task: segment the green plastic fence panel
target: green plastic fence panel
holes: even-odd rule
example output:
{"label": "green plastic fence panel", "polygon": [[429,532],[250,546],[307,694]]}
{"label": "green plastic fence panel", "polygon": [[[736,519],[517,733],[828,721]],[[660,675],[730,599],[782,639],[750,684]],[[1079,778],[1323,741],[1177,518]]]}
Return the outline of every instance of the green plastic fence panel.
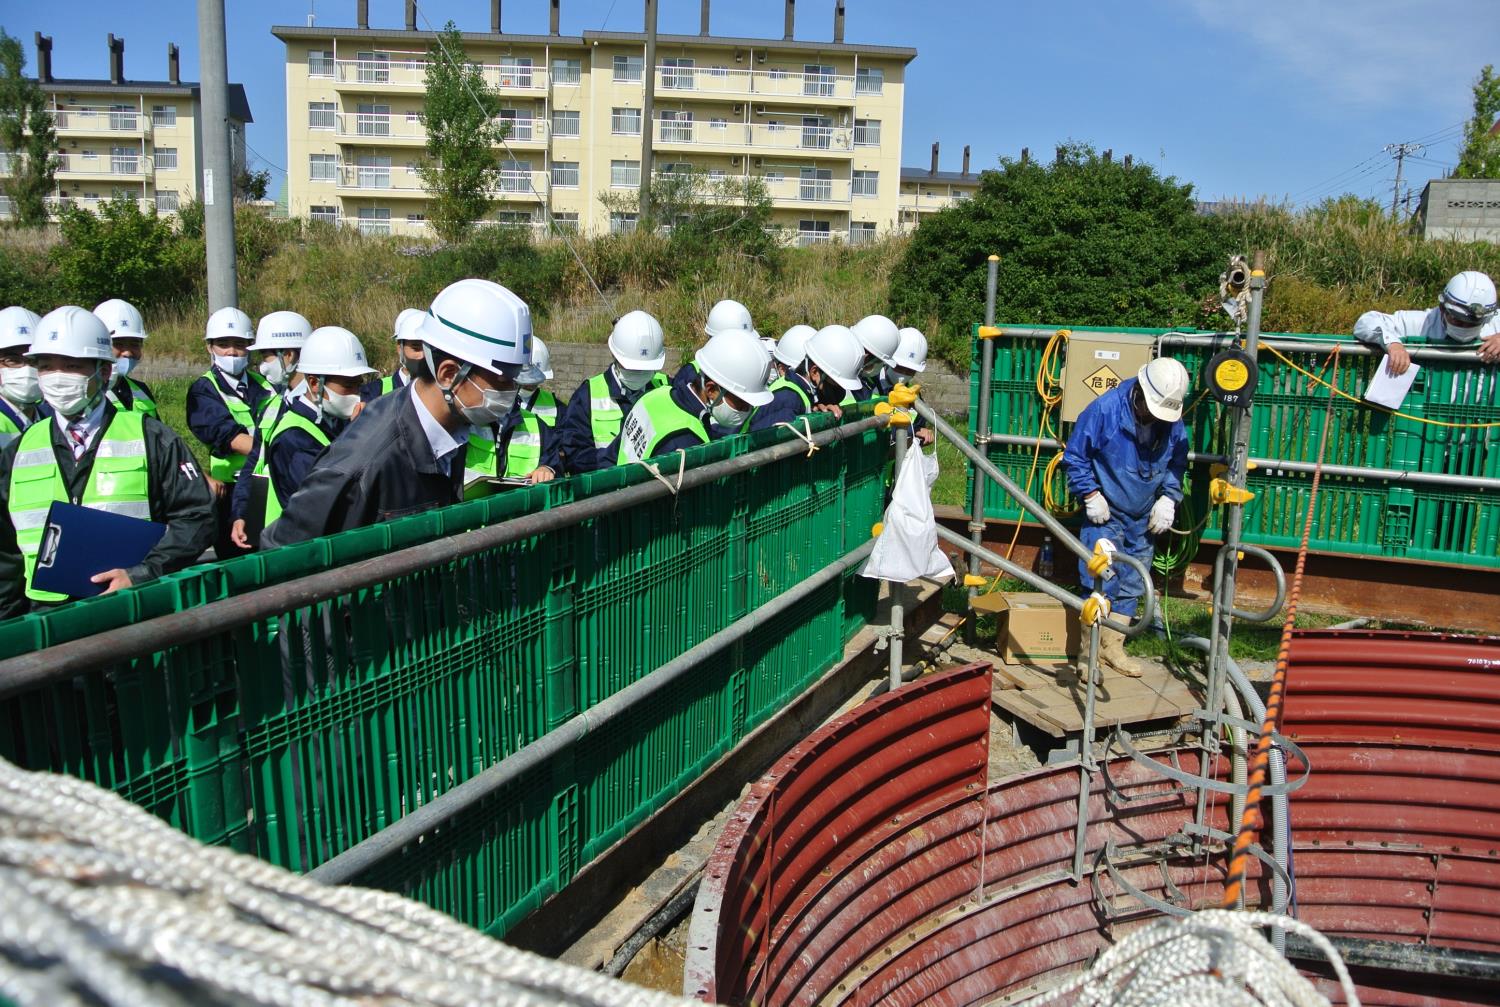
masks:
{"label": "green plastic fence panel", "polygon": [[[1,702],[0,754],[26,767],[71,773],[113,789],[202,840],[230,846],[295,870],[309,870],[461,783],[753,610],[866,540],[883,509],[889,436],[878,430],[647,503],[614,509],[584,523],[452,561]],[[711,659],[680,688],[598,732],[360,881],[402,891],[476,926],[502,934],[838,660],[849,637],[873,615],[877,584],[852,575]],[[0,624],[4,654],[20,653],[509,519],[654,478],[634,465],[522,490],[221,564],[203,566],[117,594]],[[689,467],[719,461],[791,435],[783,431],[716,442],[688,452]],[[815,416],[814,430],[835,421]]]}
{"label": "green plastic fence panel", "polygon": [[[1394,557],[1483,568],[1500,568],[1500,492],[1476,487],[1409,484],[1324,473],[1310,544],[1315,551],[1379,557]],[[1325,463],[1490,479],[1500,475],[1500,428],[1455,428],[1396,416],[1335,395]],[[1341,336],[1268,334],[1268,338],[1327,344],[1327,349],[1286,354],[1296,368],[1262,351],[1249,446],[1253,457],[1316,462],[1329,399],[1329,391],[1295,368],[1331,379],[1330,355],[1336,346],[1353,342]],[[1500,369],[1430,359],[1401,407],[1403,414],[1446,423],[1473,424],[1500,421]],[[1046,339],[1002,337],[997,343],[989,395],[993,433],[1035,437],[1041,428],[1042,403],[1035,386]],[[1248,486],[1258,495],[1244,510],[1245,540],[1263,546],[1294,548],[1300,541],[1311,475],[1267,468],[1249,473]],[[1165,352],[1182,361],[1194,378],[1187,416],[1191,449],[1206,454],[1227,454],[1228,426],[1224,410],[1208,396],[1198,396],[1211,349],[1168,345]],[[1357,401],[1381,359],[1351,355],[1338,361],[1336,386]],[[1025,487],[1035,451],[1012,445],[990,444],[987,456]],[[1021,510],[1006,495],[991,487],[986,494],[986,517],[1015,521]],[[971,371],[970,440],[977,443],[980,352],[976,337]],[[1206,466],[1192,467],[1186,489],[1201,515],[1208,476]],[[1159,336],[1184,330],[1078,327],[1072,331],[1116,332]],[[1040,496],[1042,472],[1055,451],[1041,450],[1030,486]],[[1211,515],[1202,533],[1209,539],[1221,538],[1222,508]],[[1066,439],[1071,424],[1056,424],[1045,435]]]}

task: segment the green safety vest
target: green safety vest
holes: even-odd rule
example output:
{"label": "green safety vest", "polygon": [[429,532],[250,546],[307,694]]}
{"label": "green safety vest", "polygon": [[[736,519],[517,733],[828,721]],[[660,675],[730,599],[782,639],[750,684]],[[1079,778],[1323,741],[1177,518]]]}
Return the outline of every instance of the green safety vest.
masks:
{"label": "green safety vest", "polygon": [[790,389],[794,391],[803,403],[803,412],[810,412],[813,404],[805,390],[797,383],[783,376],[779,378],[769,386],[768,391],[774,393],[782,389]]}
{"label": "green safety vest", "polygon": [[[14,459],[8,505],[18,547],[22,554],[27,598],[51,604],[68,600],[68,596],[34,589],[30,587],[52,502],[70,502],[53,449],[49,422],[36,422],[23,433]],[[73,502],[92,509],[150,521],[149,472],[141,413],[116,410],[108,426],[97,436],[90,473],[81,499]]]}
{"label": "green safety vest", "polygon": [[654,457],[661,442],[671,436],[684,431],[691,433],[702,443],[708,443],[710,439],[700,419],[696,416],[683,410],[671,399],[671,387],[659,387],[645,394],[632,410],[622,427],[617,464],[625,464]]}
{"label": "green safety vest", "polygon": [[[542,421],[528,410],[522,410],[520,421],[512,431],[506,454],[506,466],[502,476],[509,478],[521,478],[529,475],[540,466],[542,443]],[[470,435],[466,455],[464,479],[466,500],[490,495],[490,487],[467,488],[475,479],[496,477],[498,473],[497,441],[474,430]]]}
{"label": "green safety vest", "polygon": [[[590,378],[588,384],[591,415],[591,429],[596,449],[606,447],[618,437],[626,414],[611,396],[605,374],[601,373]],[[659,372],[654,375],[648,391],[666,386],[668,381],[665,375]]]}
{"label": "green safety vest", "polygon": [[[6,409],[0,409],[0,448],[4,447],[21,435],[26,428],[21,427],[11,417]],[[16,409],[18,416],[20,411],[8,403],[11,409]]]}
{"label": "green safety vest", "polygon": [[[214,369],[210,368],[203,376],[220,395],[235,422],[243,428],[246,433],[252,433],[259,418],[253,408],[237,396],[226,394],[216,380]],[[236,456],[232,458],[220,458],[214,455],[211,459],[210,476],[222,482],[233,482],[247,461],[249,456]],[[273,393],[270,401],[280,398],[266,379],[257,373],[247,373],[247,379]],[[262,409],[270,408],[264,405]]]}
{"label": "green safety vest", "polygon": [[252,473],[254,477],[265,477],[269,474],[267,448],[280,420],[287,411],[285,397],[276,393],[266,404],[256,425],[261,438],[261,450]]}
{"label": "green safety vest", "polygon": [[[326,448],[330,443],[330,438],[318,425],[292,410],[288,409],[281,413],[268,437],[263,434],[262,450],[256,474],[261,474],[262,466],[269,479],[268,457],[271,446],[282,433],[291,429],[299,429],[308,433],[321,445]],[[268,526],[281,516],[286,502],[280,498],[273,479],[270,484],[266,496],[266,511],[263,526]]]}
{"label": "green safety vest", "polygon": [[549,427],[555,427],[559,408],[559,402],[555,395],[547,389],[539,388],[531,405],[523,408]]}
{"label": "green safety vest", "polygon": [[[130,378],[126,377],[122,379],[131,387],[132,403],[129,411],[135,412],[154,417],[158,417],[158,408],[156,403],[146,392],[144,386]],[[118,411],[124,409],[114,392],[110,391],[107,396],[111,403],[115,405]]]}
{"label": "green safety vest", "polygon": [[382,378],[380,384],[380,391],[381,395],[388,394],[395,389],[396,376],[393,374]]}

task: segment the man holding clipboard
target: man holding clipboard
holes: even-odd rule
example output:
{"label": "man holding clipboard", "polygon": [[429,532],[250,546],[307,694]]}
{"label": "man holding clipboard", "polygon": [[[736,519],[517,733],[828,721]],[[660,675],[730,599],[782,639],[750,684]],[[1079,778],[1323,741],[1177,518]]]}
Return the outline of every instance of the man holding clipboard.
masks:
{"label": "man holding clipboard", "polygon": [[[91,594],[108,593],[189,566],[214,539],[213,497],[191,456],[176,434],[151,416],[118,410],[106,398],[114,364],[109,332],[102,321],[83,308],[65,305],[41,319],[29,355],[37,366],[42,395],[55,414],[52,420],[35,424],[0,452],[0,619],[21,615],[39,605],[56,604]],[[66,574],[88,566],[95,571],[73,582]]]}

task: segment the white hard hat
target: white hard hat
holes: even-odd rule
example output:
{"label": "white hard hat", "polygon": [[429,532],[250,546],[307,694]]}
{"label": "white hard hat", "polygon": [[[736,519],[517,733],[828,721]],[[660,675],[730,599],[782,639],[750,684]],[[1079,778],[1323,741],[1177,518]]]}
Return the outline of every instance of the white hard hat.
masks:
{"label": "white hard hat", "polygon": [[617,363],[625,370],[650,371],[660,370],[665,364],[664,334],[660,323],[650,314],[641,310],[633,310],[618,319],[615,323],[608,340],[608,345]]}
{"label": "white hard hat", "polygon": [[93,309],[93,314],[103,322],[113,338],[146,339],[147,335],[140,311],[128,302],[117,298],[103,301]]}
{"label": "white hard hat", "polygon": [[531,359],[532,325],[529,306],[513,292],[493,281],[471,278],[452,283],[437,295],[416,333],[425,344],[459,360],[499,374],[513,375]]}
{"label": "white hard hat", "polygon": [[804,359],[807,342],[817,332],[810,325],[798,324],[788,329],[777,343],[773,355],[775,359],[790,368],[799,367]]}
{"label": "white hard hat", "polygon": [[818,330],[806,343],[805,357],[830,378],[847,390],[853,391],[861,387],[860,371],[866,351],[850,328],[840,325],[831,325]]}
{"label": "white hard hat", "polygon": [[912,327],[907,327],[900,330],[900,341],[895,354],[895,366],[921,372],[925,370],[928,351],[928,341],[920,330]]}
{"label": "white hard hat", "polygon": [[397,316],[394,326],[394,336],[397,341],[420,341],[420,337],[416,331],[427,314],[421,308],[404,308]]}
{"label": "white hard hat", "polygon": [[752,406],[763,406],[769,404],[775,396],[766,389],[771,358],[756,337],[741,333],[727,332],[709,340],[695,355],[694,364],[700,373],[713,381],[726,391],[742,399]]}
{"label": "white hard hat", "polygon": [[75,359],[89,359],[113,363],[114,358],[109,332],[104,323],[96,316],[82,307],[68,305],[56,309],[40,319],[28,355],[55,355]]}
{"label": "white hard hat", "polygon": [[729,332],[744,332],[758,338],[749,310],[740,302],[730,299],[717,302],[710,311],[704,331],[711,338]]}
{"label": "white hard hat", "polygon": [[21,306],[9,306],[0,311],[0,349],[9,349],[21,346],[28,351],[41,320],[37,314]]}
{"label": "white hard hat", "polygon": [[516,379],[518,384],[527,385],[539,385],[545,380],[551,380],[554,376],[550,361],[550,351],[542,339],[534,336],[532,342],[532,362],[524,367]]}
{"label": "white hard hat", "polygon": [[253,323],[246,313],[234,307],[224,307],[216,311],[209,317],[205,330],[205,341],[228,338],[241,338],[250,341],[253,337]]}
{"label": "white hard hat", "polygon": [[1170,357],[1159,357],[1150,361],[1140,369],[1137,376],[1148,409],[1157,419],[1168,422],[1175,422],[1181,418],[1189,382],[1188,372],[1180,362]]}
{"label": "white hard hat", "polygon": [[374,372],[374,368],[370,367],[361,343],[355,335],[345,328],[334,326],[324,326],[312,331],[302,346],[298,368],[303,374],[317,376],[359,377]]}
{"label": "white hard hat", "polygon": [[287,309],[269,313],[261,318],[256,329],[255,341],[248,347],[252,351],[301,349],[312,332],[311,322],[299,313]]}
{"label": "white hard hat", "polygon": [[869,315],[857,322],[851,329],[860,343],[867,352],[889,366],[895,366],[895,354],[900,342],[899,330],[893,321],[882,315]]}
{"label": "white hard hat", "polygon": [[1495,314],[1497,309],[1497,299],[1496,288],[1489,276],[1482,272],[1470,270],[1459,273],[1449,280],[1440,298],[1440,305],[1444,320],[1452,335],[1454,329],[1463,334],[1462,338],[1472,339],[1477,337],[1479,328]]}

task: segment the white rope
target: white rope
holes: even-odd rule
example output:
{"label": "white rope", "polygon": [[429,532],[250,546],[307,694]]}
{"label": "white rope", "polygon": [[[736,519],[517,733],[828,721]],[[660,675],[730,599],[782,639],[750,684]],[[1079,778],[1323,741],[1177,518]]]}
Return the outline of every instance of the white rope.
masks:
{"label": "white rope", "polygon": [[679,494],[683,479],[685,468],[685,449],[676,449],[679,456],[679,466],[675,483],[662,474],[659,467],[643,459],[635,460],[635,464],[641,465],[657,480],[667,487],[674,497]]}
{"label": "white rope", "polygon": [[803,430],[798,430],[796,426],[789,422],[783,421],[776,423],[775,427],[785,427],[809,446],[805,457],[811,458],[816,451],[820,450],[814,441],[810,427],[810,419],[805,415],[800,417],[803,424]]}
{"label": "white rope", "polygon": [[0,759],[0,984],[0,996],[20,1005],[285,1005],[289,1007],[351,1007],[391,1003],[452,1007],[502,1004],[664,1007],[690,1003],[507,947],[421,904],[378,890],[325,887],[248,856],[200,844],[111,793],[70,777],[25,772]]}
{"label": "white rope", "polygon": [[1325,1007],[1330,1003],[1294,966],[1268,943],[1258,928],[1274,926],[1299,934],[1315,945],[1330,960],[1348,1007],[1359,1007],[1360,1002],[1340,954],[1320,932],[1297,920],[1274,913],[1225,911],[1214,909],[1181,918],[1160,919],[1136,931],[1103,953],[1090,970],[1056,989],[1024,1002],[1020,1007],[1040,1007],[1066,999],[1074,1007],[1157,1007],[1169,1004],[1214,1007]]}

